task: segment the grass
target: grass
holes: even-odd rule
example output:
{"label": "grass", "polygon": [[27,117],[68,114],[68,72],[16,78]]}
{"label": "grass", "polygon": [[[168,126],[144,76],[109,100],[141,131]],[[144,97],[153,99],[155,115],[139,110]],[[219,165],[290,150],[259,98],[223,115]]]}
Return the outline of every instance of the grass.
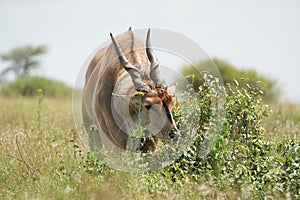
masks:
{"label": "grass", "polygon": [[[1,98],[0,111],[0,199],[167,199],[236,199],[240,197],[244,199],[249,198],[249,190],[245,187],[238,191],[229,187],[225,189],[218,189],[212,180],[199,177],[195,179],[190,176],[185,176],[184,184],[172,181],[168,174],[161,171],[149,174],[135,174],[116,171],[100,165],[86,152],[80,141],[74,128],[71,106],[71,99],[65,98],[46,98],[39,104],[37,98]],[[267,139],[282,140],[285,135],[299,135],[300,107],[295,105],[273,105],[273,114],[263,122],[267,133],[273,133],[264,135]],[[289,198],[289,193],[288,195],[279,198]]]}
{"label": "grass", "polygon": [[269,117],[264,120],[263,125],[266,130],[266,134],[265,137],[272,140],[277,141],[281,141],[286,136],[295,136],[300,139],[300,105],[293,104],[289,103],[285,104],[275,104],[271,105],[272,111]]}
{"label": "grass", "polygon": [[[19,98],[15,99],[7,98],[2,98],[0,108],[1,117],[0,128],[0,199],[109,199],[122,198],[125,193],[127,197],[133,197],[142,194],[147,199],[147,186],[139,187],[145,184],[138,181],[140,176],[133,174],[129,174],[108,170],[105,176],[91,168],[90,170],[87,166],[93,166],[93,161],[88,159],[84,148],[81,144],[74,129],[70,99],[53,99],[45,98],[39,111],[38,100],[33,98]],[[40,130],[38,130],[38,112],[41,112],[41,125]],[[139,188],[137,193],[136,189]]]}
{"label": "grass", "polygon": [[[1,174],[0,183],[0,193],[3,197],[8,199],[15,198],[22,199],[28,196],[35,196],[38,198],[44,198],[52,192],[57,192],[62,186],[62,181],[63,173],[72,173],[79,169],[77,162],[72,145],[75,144],[74,139],[76,136],[73,130],[73,125],[71,107],[71,101],[67,99],[45,99],[42,108],[38,108],[37,99],[24,98],[16,99],[7,99],[3,98],[1,101],[1,113],[0,132],[1,136],[0,143],[0,154],[1,158],[0,165]],[[39,110],[42,117],[39,119]]]}

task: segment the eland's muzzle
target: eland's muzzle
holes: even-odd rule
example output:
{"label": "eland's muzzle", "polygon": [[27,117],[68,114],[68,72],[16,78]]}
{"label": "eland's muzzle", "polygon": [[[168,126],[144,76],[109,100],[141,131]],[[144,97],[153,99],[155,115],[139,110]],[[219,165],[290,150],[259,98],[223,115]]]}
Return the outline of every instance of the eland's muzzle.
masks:
{"label": "eland's muzzle", "polygon": [[174,139],[176,137],[176,133],[172,131],[172,132],[169,133],[169,137],[172,139]]}
{"label": "eland's muzzle", "polygon": [[179,133],[178,130],[173,129],[169,134],[170,139],[171,139],[175,141],[177,141],[179,137]]}

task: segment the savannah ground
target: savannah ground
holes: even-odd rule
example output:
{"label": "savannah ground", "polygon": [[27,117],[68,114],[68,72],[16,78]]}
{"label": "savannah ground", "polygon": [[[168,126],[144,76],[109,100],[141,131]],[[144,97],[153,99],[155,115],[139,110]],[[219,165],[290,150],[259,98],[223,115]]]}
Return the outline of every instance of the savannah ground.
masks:
{"label": "savannah ground", "polygon": [[[50,98],[46,97],[26,98],[1,98],[0,112],[0,199],[235,199],[239,198],[246,199],[252,199],[251,190],[247,185],[241,187],[238,183],[223,184],[221,188],[210,175],[196,176],[192,174],[181,176],[182,181],[177,181],[168,173],[161,171],[141,175],[116,171],[107,167],[90,156],[81,143],[78,137],[73,120],[71,98]],[[286,135],[299,137],[300,123],[300,106],[291,104],[279,105],[272,105],[273,110],[269,117],[264,119],[263,124],[265,129],[264,139],[270,141],[283,141]],[[272,188],[262,195],[267,199],[286,199],[296,198],[300,191],[292,191],[272,192]],[[295,173],[299,172],[299,161],[293,163],[297,166]]]}

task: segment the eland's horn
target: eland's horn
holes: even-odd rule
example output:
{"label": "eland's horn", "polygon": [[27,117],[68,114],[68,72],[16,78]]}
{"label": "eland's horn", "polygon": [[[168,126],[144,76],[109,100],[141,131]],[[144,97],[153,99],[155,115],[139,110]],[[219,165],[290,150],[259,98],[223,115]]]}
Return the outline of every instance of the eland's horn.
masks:
{"label": "eland's horn", "polygon": [[149,28],[147,33],[146,44],[146,50],[147,56],[151,64],[150,67],[150,77],[154,82],[155,83],[157,88],[159,88],[166,89],[167,87],[165,81],[161,78],[159,68],[159,64],[160,64],[158,60],[155,56],[153,50],[151,46],[150,35],[150,28]]}
{"label": "eland's horn", "polygon": [[117,55],[121,64],[130,75],[132,80],[134,84],[135,89],[138,91],[143,91],[147,92],[151,91],[150,87],[145,83],[142,80],[140,70],[134,67],[128,60],[125,56],[122,50],[111,33],[110,32],[110,36],[112,40],[112,42],[117,53]]}

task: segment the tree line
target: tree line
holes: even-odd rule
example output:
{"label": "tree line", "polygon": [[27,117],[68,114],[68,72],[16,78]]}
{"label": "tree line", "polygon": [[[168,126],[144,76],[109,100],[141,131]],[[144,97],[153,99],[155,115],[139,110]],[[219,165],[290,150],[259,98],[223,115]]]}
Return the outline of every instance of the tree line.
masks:
{"label": "tree line", "polygon": [[[219,59],[208,60],[210,59],[198,63],[195,65],[186,65],[181,68],[181,74],[187,77],[188,81],[193,85],[195,91],[198,91],[199,87],[203,84],[203,78],[199,72],[205,70],[209,71],[215,67],[211,65],[216,65],[221,76],[225,84],[229,84],[234,82],[236,79],[241,85],[241,87],[245,87],[249,84],[256,87],[259,86],[264,93],[264,99],[269,100],[275,101],[278,99],[280,92],[275,80],[273,80],[265,76],[259,74],[254,70],[239,69],[226,61]],[[47,53],[47,49],[45,45],[33,46],[28,45],[15,48],[8,52],[0,55],[0,59],[4,64],[0,66],[0,86],[3,86],[7,75],[12,74],[17,80],[21,78],[30,76],[31,72],[36,69],[40,66],[40,56]],[[215,71],[211,73],[214,75]]]}

